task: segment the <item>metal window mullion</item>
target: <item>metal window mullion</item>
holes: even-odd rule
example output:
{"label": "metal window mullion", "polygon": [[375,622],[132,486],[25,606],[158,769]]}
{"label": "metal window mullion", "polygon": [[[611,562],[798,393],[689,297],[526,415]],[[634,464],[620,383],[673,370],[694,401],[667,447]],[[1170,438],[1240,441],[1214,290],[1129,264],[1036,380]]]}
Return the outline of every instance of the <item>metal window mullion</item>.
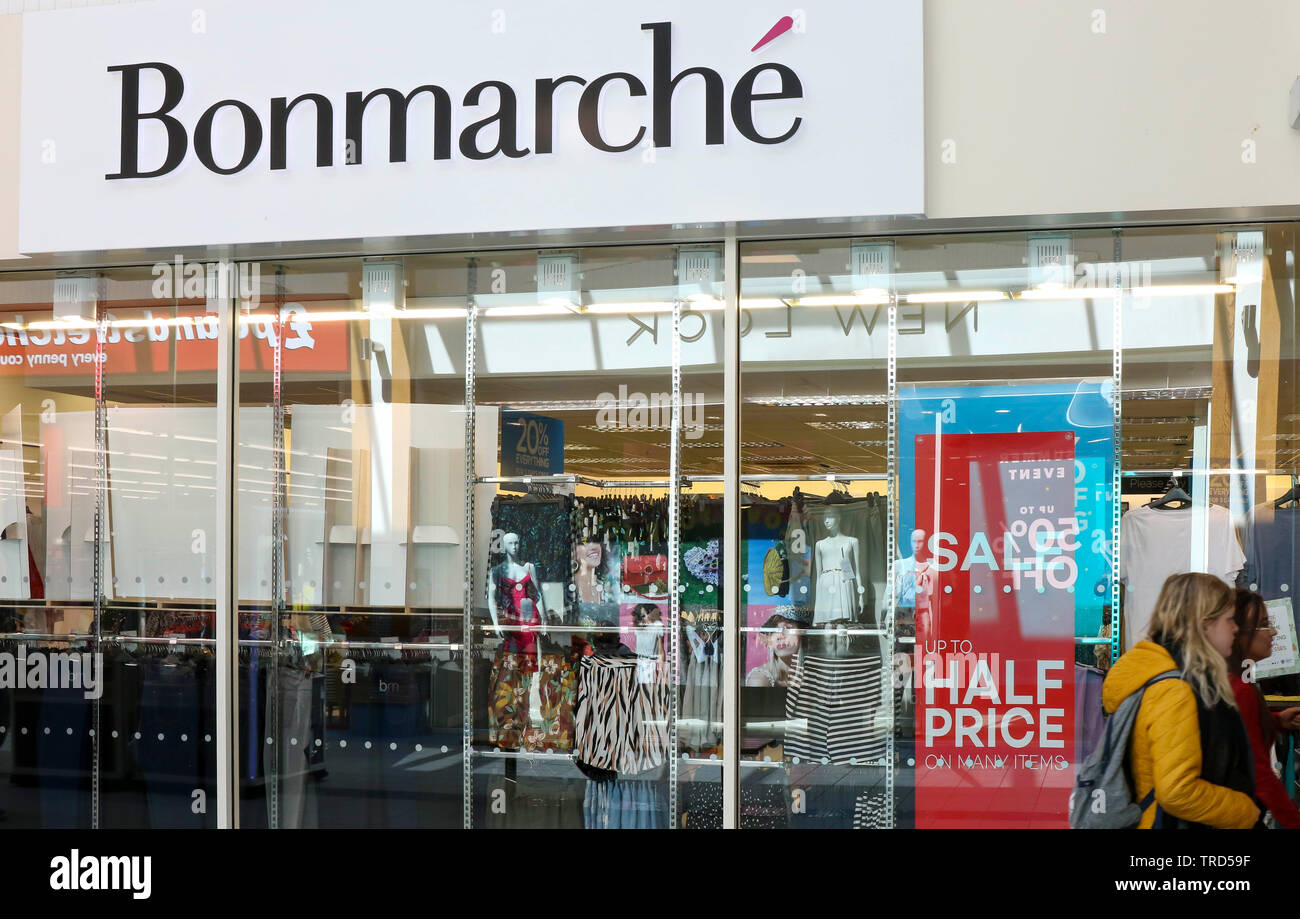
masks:
{"label": "metal window mullion", "polygon": [[238,775],[239,746],[238,699],[238,580],[236,543],[238,530],[237,495],[238,394],[239,352],[235,288],[219,300],[218,364],[217,369],[216,568],[218,575],[216,582],[216,727],[217,826],[221,829],[239,828]]}
{"label": "metal window mullion", "polygon": [[286,291],[285,268],[277,266],[275,282],[275,345],[273,349],[272,386],[273,458],[271,612],[270,638],[272,651],[272,663],[268,680],[269,714],[266,725],[271,768],[266,777],[269,829],[280,829],[280,784],[282,776],[282,763],[287,767],[287,760],[281,756],[280,750],[283,739],[281,728],[281,688],[280,671],[285,662],[282,657],[286,651],[282,621],[285,609],[283,581],[287,453],[285,449],[282,379],[282,321]]}
{"label": "metal window mullion", "polygon": [[465,499],[465,523],[463,540],[463,594],[462,733],[462,823],[464,829],[472,829],[472,785],[473,779],[472,746],[473,739],[472,674],[474,654],[474,637],[472,617],[474,594],[474,575],[476,460],[475,444],[476,434],[475,382],[477,310],[477,261],[471,257],[468,261],[465,342],[464,495]]}
{"label": "metal window mullion", "polygon": [[882,677],[886,682],[890,714],[887,733],[885,764],[886,803],[885,808],[885,827],[891,829],[895,827],[895,749],[894,736],[896,717],[892,680],[896,614],[894,590],[895,580],[897,503],[899,499],[896,486],[897,474],[897,297],[891,294],[888,313],[887,396],[887,526],[886,555],[887,559],[886,618],[884,641],[882,657]]}
{"label": "metal window mullion", "polygon": [[735,229],[730,227],[724,243],[724,266],[725,300],[723,319],[724,351],[724,455],[723,624],[723,802],[722,825],[725,830],[739,827],[740,798],[739,775],[740,736],[739,687],[739,658],[742,648],[740,636],[740,462],[741,425],[739,392],[740,382],[740,359],[739,312],[740,280],[738,246]]}
{"label": "metal window mullion", "polygon": [[[108,531],[107,505],[106,416],[103,389],[105,345],[108,329],[106,279],[101,275],[97,279],[96,300],[96,352],[94,386],[94,433],[96,478],[95,497],[93,565],[93,646],[97,661],[102,661],[103,620],[105,591],[104,578],[103,537]],[[101,692],[92,703],[91,829],[100,829],[100,775],[102,759],[101,730]]]}
{"label": "metal window mullion", "polygon": [[1120,269],[1122,254],[1122,231],[1115,229],[1113,233],[1113,259],[1115,268],[1112,307],[1112,378],[1113,446],[1111,494],[1111,614],[1110,618],[1111,634],[1110,646],[1112,663],[1119,659],[1121,651],[1120,635],[1122,618],[1119,575],[1121,544],[1121,512],[1122,408],[1122,335],[1123,273]]}
{"label": "metal window mullion", "polygon": [[669,666],[669,732],[668,807],[671,829],[681,825],[678,810],[679,749],[678,704],[681,596],[679,586],[680,546],[681,436],[682,397],[681,384],[681,324],[682,302],[679,296],[673,299],[672,318],[671,420],[668,500],[668,582],[670,619],[668,656]]}

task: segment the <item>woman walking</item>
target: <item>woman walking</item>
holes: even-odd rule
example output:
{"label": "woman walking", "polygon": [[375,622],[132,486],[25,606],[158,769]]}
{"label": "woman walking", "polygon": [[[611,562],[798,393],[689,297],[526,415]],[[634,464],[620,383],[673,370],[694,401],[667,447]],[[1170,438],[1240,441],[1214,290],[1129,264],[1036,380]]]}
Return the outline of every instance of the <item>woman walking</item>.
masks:
{"label": "woman walking", "polygon": [[1256,663],[1271,656],[1273,632],[1264,599],[1259,594],[1237,589],[1235,619],[1238,631],[1229,663],[1230,680],[1243,723],[1250,740],[1254,761],[1258,797],[1280,826],[1287,829],[1300,829],[1300,811],[1273,770],[1271,751],[1279,729],[1294,729],[1300,726],[1300,707],[1293,707],[1277,713],[1270,711],[1257,681],[1242,676],[1253,677],[1253,668],[1247,665],[1252,662]]}
{"label": "woman walking", "polygon": [[1127,765],[1137,798],[1144,808],[1138,828],[1251,828],[1257,824],[1261,812],[1253,797],[1255,789],[1252,754],[1228,676],[1227,662],[1237,631],[1233,590],[1212,575],[1197,573],[1174,574],[1166,580],[1156,604],[1147,635],[1113,665],[1103,685],[1103,704],[1108,713],[1155,676],[1174,670],[1181,670],[1181,679],[1165,679],[1146,687],[1130,743]]}

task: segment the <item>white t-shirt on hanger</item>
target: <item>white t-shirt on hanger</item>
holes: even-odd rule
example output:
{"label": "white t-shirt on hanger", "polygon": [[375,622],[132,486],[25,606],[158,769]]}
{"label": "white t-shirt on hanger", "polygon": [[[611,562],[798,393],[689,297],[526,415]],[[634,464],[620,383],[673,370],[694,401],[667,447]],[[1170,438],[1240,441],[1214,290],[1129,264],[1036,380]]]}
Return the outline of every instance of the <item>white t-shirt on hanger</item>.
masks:
{"label": "white t-shirt on hanger", "polygon": [[1165,581],[1170,575],[1192,571],[1194,562],[1192,540],[1193,520],[1200,512],[1205,520],[1205,537],[1204,564],[1197,567],[1222,579],[1231,587],[1245,563],[1245,557],[1238,540],[1231,514],[1226,508],[1213,505],[1205,508],[1170,509],[1164,510],[1143,506],[1127,512],[1121,520],[1121,546],[1120,578],[1127,588],[1124,607],[1125,625],[1125,651],[1144,639],[1155,604]]}

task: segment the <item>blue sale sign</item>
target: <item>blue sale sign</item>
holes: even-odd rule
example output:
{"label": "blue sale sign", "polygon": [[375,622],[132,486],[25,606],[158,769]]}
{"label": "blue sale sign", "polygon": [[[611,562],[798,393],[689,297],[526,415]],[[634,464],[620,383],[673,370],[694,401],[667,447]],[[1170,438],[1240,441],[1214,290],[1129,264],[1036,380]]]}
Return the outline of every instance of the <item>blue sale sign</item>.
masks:
{"label": "blue sale sign", "polygon": [[519,411],[506,410],[501,412],[500,453],[501,475],[506,476],[552,475],[564,472],[564,443],[563,424],[561,420]]}

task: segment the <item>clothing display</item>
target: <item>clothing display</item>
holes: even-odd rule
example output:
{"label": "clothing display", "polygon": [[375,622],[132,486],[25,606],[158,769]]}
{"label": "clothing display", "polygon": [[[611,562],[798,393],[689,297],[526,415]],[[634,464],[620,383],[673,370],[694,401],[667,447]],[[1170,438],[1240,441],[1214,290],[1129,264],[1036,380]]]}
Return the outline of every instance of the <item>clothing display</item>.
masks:
{"label": "clothing display", "polygon": [[1297,574],[1300,570],[1300,506],[1275,507],[1271,502],[1252,508],[1248,521],[1242,529],[1243,547],[1246,560],[1241,579],[1244,584],[1267,600],[1292,596],[1296,590]]}
{"label": "clothing display", "polygon": [[536,629],[542,622],[538,606],[540,589],[531,572],[526,569],[522,577],[512,578],[508,576],[506,564],[502,563],[491,570],[491,582],[496,594],[499,624],[504,627],[505,652],[518,655],[520,668],[536,670],[537,636]]}
{"label": "clothing display", "polygon": [[761,784],[746,785],[741,791],[739,827],[743,829],[783,829],[788,827],[791,807],[788,781],[783,770],[766,770],[775,774]]}
{"label": "clothing display", "polygon": [[697,774],[687,778],[682,778],[679,787],[679,826],[684,829],[721,829],[723,800],[721,782],[715,778],[711,782],[707,776]]}
{"label": "clothing display", "polygon": [[[489,726],[491,742],[500,749],[545,752],[569,751],[573,747],[576,699],[577,673],[574,654],[542,654],[539,667],[534,657],[501,651],[493,659],[489,703]],[[531,699],[535,679],[539,701],[537,723],[533,721]]]}
{"label": "clothing display", "polygon": [[862,792],[856,800],[854,808],[853,829],[884,829],[889,827],[887,797],[883,792]]}
{"label": "clothing display", "polygon": [[881,703],[881,659],[878,655],[850,658],[823,658],[801,652],[787,692],[786,719],[794,724],[786,729],[785,756],[792,761],[816,763],[863,763],[880,759],[885,753],[886,729],[875,722]]}
{"label": "clothing display", "polygon": [[621,779],[607,782],[589,780],[583,798],[583,826],[589,829],[667,829],[669,825],[668,799],[662,782],[636,779],[631,780]]}
{"label": "clothing display", "polygon": [[623,646],[616,652],[601,652],[581,659],[579,672],[575,734],[575,754],[578,761],[596,769],[623,775],[634,775],[661,764],[670,753],[668,746],[669,688],[665,677],[649,683],[640,682],[639,658]]}
{"label": "clothing display", "polygon": [[[833,616],[867,624],[877,624],[880,608],[887,600],[887,572],[888,558],[885,547],[888,521],[886,496],[870,495],[860,498],[847,498],[838,493],[821,500],[804,495],[804,523],[812,584],[807,602],[813,610],[825,603],[821,617]],[[818,601],[817,593],[822,577],[814,551],[829,535],[824,520],[831,513],[837,518],[839,535],[857,541],[857,568],[840,564],[843,553],[838,551],[821,560],[822,571],[838,567],[842,574],[826,579],[830,595],[826,601]],[[845,586],[852,588],[854,596],[849,603],[844,604]],[[791,593],[792,602],[799,603],[801,597],[797,586]],[[847,616],[836,615],[839,609],[850,610]],[[815,622],[833,621],[826,618],[816,618],[818,614],[814,612]],[[844,583],[849,576],[855,580],[851,586]]]}
{"label": "clothing display", "polygon": [[787,560],[790,568],[788,598],[795,611],[801,614],[794,617],[811,622],[812,590],[812,564],[815,535],[810,528],[810,522],[806,516],[803,497],[796,488],[790,502],[789,515],[784,536]]}
{"label": "clothing display", "polygon": [[[1220,577],[1231,587],[1246,561],[1228,510],[1215,504],[1200,508],[1164,509],[1146,506],[1129,511],[1121,520],[1121,545],[1120,578],[1127,588],[1124,606],[1125,648],[1130,648],[1144,638],[1157,599],[1165,581],[1171,574],[1202,570]],[[1194,538],[1193,529],[1203,521],[1203,541]]]}
{"label": "clothing display", "polygon": [[914,554],[895,560],[895,592],[898,608],[902,609],[927,611],[930,606],[937,573],[930,559],[918,562]]}
{"label": "clothing display", "polygon": [[678,721],[679,743],[688,750],[703,751],[721,744],[723,736],[723,694],[722,690],[723,644],[721,631],[687,627],[684,632],[689,651],[684,658],[683,689]]}
{"label": "clothing display", "polygon": [[145,661],[138,731],[139,739],[133,742],[136,760],[145,776],[151,828],[203,828],[206,822],[203,813],[194,814],[192,795],[195,789],[203,789],[210,796],[215,793],[213,770],[204,763],[202,738],[216,729],[214,723],[204,723],[205,706],[200,705],[200,694],[216,692],[207,657],[195,657],[188,659],[153,659]]}
{"label": "clothing display", "polygon": [[[575,516],[575,500],[568,496],[540,496],[531,494],[524,496],[499,495],[493,499],[491,511],[492,530],[496,533],[515,533],[519,535],[527,557],[535,566],[538,582],[568,582],[572,581]],[[495,566],[502,558],[499,541],[494,538],[489,565]]]}
{"label": "clothing display", "polygon": [[814,625],[842,620],[857,621],[859,613],[859,577],[854,565],[854,555],[848,537],[833,537],[818,541],[815,554],[818,564],[817,580],[815,588]]}

